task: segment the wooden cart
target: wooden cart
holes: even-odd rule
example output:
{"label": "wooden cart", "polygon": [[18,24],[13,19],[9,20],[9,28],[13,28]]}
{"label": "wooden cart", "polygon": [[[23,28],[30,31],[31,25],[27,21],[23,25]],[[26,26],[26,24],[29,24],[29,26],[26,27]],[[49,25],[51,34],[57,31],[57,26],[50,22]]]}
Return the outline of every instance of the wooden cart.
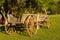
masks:
{"label": "wooden cart", "polygon": [[15,17],[11,14],[7,14],[7,17],[6,17],[4,12],[2,12],[3,15],[5,19],[5,23],[4,24],[6,33],[10,33],[8,31],[8,27],[12,25],[12,26],[15,25],[20,24],[18,25],[23,24],[24,24],[26,29],[26,33],[27,32],[29,36],[31,36],[35,34],[36,34],[37,30],[39,29],[40,25],[44,23],[47,24],[47,28],[49,28],[50,24],[49,20],[47,16],[48,15],[35,14],[23,14],[22,17],[17,18]]}

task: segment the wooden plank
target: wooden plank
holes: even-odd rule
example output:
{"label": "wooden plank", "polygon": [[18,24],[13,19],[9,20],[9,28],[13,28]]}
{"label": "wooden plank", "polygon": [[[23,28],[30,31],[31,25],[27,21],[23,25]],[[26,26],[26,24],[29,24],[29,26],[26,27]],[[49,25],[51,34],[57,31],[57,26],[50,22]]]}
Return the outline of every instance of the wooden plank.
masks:
{"label": "wooden plank", "polygon": [[21,23],[24,23],[27,18],[29,15],[30,14],[23,14],[21,19]]}

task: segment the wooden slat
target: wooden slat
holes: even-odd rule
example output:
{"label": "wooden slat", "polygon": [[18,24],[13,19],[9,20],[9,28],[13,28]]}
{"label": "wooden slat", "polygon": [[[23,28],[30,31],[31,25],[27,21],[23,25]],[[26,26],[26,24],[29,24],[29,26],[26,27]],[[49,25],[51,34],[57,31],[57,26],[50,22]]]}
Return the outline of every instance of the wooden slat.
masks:
{"label": "wooden slat", "polygon": [[20,18],[13,17],[13,15],[7,15],[8,17],[8,22],[11,23],[15,24],[18,23],[19,25],[20,21]]}
{"label": "wooden slat", "polygon": [[27,20],[25,19],[30,15],[26,14],[23,14],[21,19],[21,23],[23,23]]}

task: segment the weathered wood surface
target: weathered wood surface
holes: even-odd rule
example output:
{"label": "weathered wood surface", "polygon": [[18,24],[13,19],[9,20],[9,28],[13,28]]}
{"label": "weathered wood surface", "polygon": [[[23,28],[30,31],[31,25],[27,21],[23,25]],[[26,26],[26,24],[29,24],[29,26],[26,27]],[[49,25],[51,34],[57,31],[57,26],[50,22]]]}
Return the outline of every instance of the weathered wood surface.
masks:
{"label": "weathered wood surface", "polygon": [[23,14],[21,19],[21,23],[24,23],[26,20],[26,18],[27,20],[30,15],[34,17],[34,21],[36,21],[40,22],[45,20],[46,17],[47,19],[47,15],[43,15],[37,14]]}
{"label": "weathered wood surface", "polygon": [[20,24],[20,18],[17,18],[10,14],[7,15],[8,19],[7,17],[8,21],[8,23],[16,24],[16,23]]}
{"label": "weathered wood surface", "polygon": [[[14,25],[22,23],[22,24],[27,25],[25,27],[29,35],[32,33],[35,33],[39,28],[39,24],[42,24],[40,23],[45,21],[48,27],[49,27],[49,24],[47,18],[49,17],[47,15],[37,14],[23,14],[22,17],[17,18],[15,17],[11,14],[7,14],[7,17],[6,17],[4,12],[2,12],[3,15],[5,19],[5,25],[4,23],[6,33],[8,33],[8,27],[7,27],[10,22],[13,26],[14,23]],[[30,30],[30,31],[29,32],[29,30]],[[31,31],[33,32],[30,32]]]}

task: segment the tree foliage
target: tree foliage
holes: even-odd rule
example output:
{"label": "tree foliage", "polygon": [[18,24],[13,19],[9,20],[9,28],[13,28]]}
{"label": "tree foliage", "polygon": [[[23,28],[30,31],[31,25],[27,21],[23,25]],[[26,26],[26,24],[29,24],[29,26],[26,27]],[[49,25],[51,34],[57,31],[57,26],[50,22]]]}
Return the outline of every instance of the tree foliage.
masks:
{"label": "tree foliage", "polygon": [[8,10],[12,10],[16,9],[18,13],[27,12],[31,11],[29,12],[34,13],[40,12],[41,13],[42,12],[43,14],[45,10],[45,14],[58,14],[60,10],[60,6],[58,5],[60,5],[58,0],[0,0],[0,6],[4,5],[3,6],[7,14]]}

